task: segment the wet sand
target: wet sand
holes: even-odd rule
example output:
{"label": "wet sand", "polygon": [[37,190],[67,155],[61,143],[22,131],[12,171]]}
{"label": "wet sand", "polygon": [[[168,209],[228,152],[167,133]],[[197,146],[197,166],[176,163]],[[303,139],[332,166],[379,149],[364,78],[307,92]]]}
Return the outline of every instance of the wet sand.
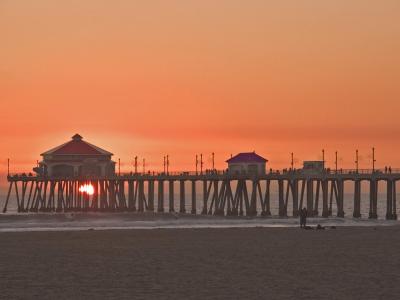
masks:
{"label": "wet sand", "polygon": [[0,299],[262,299],[398,299],[400,294],[399,274],[400,268],[400,226],[380,227],[339,227],[335,230],[301,230],[297,228],[242,228],[220,229],[173,229],[40,232],[18,232],[0,233]]}
{"label": "wet sand", "polygon": [[[177,213],[106,213],[91,212],[84,213],[41,213],[19,214],[0,214],[0,232],[33,231],[62,231],[85,230],[91,229],[100,230],[110,229],[114,230],[121,229],[167,229],[219,228],[238,228],[261,227],[299,227],[299,219],[291,217],[284,218],[274,217],[263,217],[259,216],[255,217],[237,216],[233,217],[225,216],[181,214]],[[361,227],[365,226],[369,227],[374,226],[395,226],[400,224],[400,222],[391,220],[385,220],[356,219],[351,217],[339,218],[334,217],[324,218],[320,217],[318,218],[310,218],[306,221],[313,226],[320,224],[324,226],[356,226]]]}

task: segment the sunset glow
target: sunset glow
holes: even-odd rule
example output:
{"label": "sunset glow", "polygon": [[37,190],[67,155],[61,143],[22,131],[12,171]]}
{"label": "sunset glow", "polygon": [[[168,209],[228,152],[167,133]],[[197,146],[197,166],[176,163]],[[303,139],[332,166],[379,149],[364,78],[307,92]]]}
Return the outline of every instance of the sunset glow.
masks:
{"label": "sunset glow", "polygon": [[225,161],[233,154],[255,150],[269,160],[268,167],[278,169],[290,167],[291,151],[295,158],[295,167],[300,167],[303,160],[321,159],[321,150],[326,149],[327,166],[333,168],[336,150],[339,157],[339,168],[355,168],[355,149],[360,152],[360,168],[371,168],[371,148],[376,147],[376,167],[400,167],[400,157],[394,149],[400,146],[400,83],[400,0],[377,1],[251,1],[245,5],[240,1],[160,1],[58,1],[44,0],[40,1],[3,1],[0,5],[0,34],[2,41],[0,52],[0,185],[4,186],[7,169],[7,157],[11,159],[10,172],[31,172],[42,152],[68,141],[77,131],[89,141],[114,153],[113,160],[121,159],[121,172],[132,172],[134,157],[138,155],[138,161],[146,160],[146,171],[163,171],[163,156],[170,155],[170,171],[195,170],[195,155],[204,154],[204,169],[211,168],[211,153],[215,152],[215,167],[221,170],[227,167]]}
{"label": "sunset glow", "polygon": [[89,184],[85,184],[79,187],[79,192],[84,193],[86,193],[88,195],[93,195],[94,193],[94,189],[93,185]]}

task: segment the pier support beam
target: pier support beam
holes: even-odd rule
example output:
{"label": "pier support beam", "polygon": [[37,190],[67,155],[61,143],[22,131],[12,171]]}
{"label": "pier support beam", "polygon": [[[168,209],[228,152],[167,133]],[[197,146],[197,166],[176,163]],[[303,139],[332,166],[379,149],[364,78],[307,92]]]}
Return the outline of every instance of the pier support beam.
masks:
{"label": "pier support beam", "polygon": [[320,196],[321,184],[321,180],[317,180],[316,192],[315,197],[313,215],[315,217],[317,217],[319,213],[319,202]]}
{"label": "pier support beam", "polygon": [[203,180],[203,204],[202,215],[206,215],[208,211],[207,205],[208,199],[208,191],[207,180]]}
{"label": "pier support beam", "polygon": [[194,180],[190,183],[192,183],[192,201],[191,214],[196,214],[197,210],[196,203],[196,181]]}
{"label": "pier support beam", "polygon": [[225,209],[227,190],[227,180],[226,182],[225,180],[221,182],[221,186],[219,190],[217,198],[218,198],[218,200],[215,206],[214,216],[215,215],[224,216],[225,214]]}
{"label": "pier support beam", "polygon": [[138,210],[139,212],[143,212],[144,210],[145,201],[144,196],[144,184],[143,180],[139,180],[137,183],[139,186],[138,205]]}
{"label": "pier support beam", "polygon": [[154,180],[149,180],[148,183],[148,210],[154,212]]}
{"label": "pier support beam", "polygon": [[160,212],[164,212],[164,182],[163,180],[159,180],[158,183],[158,198],[157,211]]}
{"label": "pier support beam", "polygon": [[284,217],[287,216],[287,215],[285,211],[284,194],[284,181],[280,179],[279,181],[278,179],[278,188],[279,206],[279,215],[280,217]]}
{"label": "pier support beam", "polygon": [[7,195],[6,201],[3,209],[3,213],[6,213],[7,211],[7,209],[11,193],[13,182],[10,182],[9,187],[9,189]]}
{"label": "pier support beam", "polygon": [[356,218],[361,218],[361,181],[358,179],[356,179],[354,183],[354,206],[353,217]]}
{"label": "pier support beam", "polygon": [[256,216],[257,214],[257,200],[258,186],[258,182],[257,180],[253,180],[252,183],[252,187],[250,203],[249,211],[248,211],[245,213],[249,216]]}
{"label": "pier support beam", "polygon": [[[115,180],[111,180],[110,179],[108,188],[109,192],[109,207],[108,207],[110,211],[115,211],[116,209],[116,201],[115,184]],[[75,186],[75,190],[76,192],[75,196],[78,203],[79,204],[75,206],[78,207],[75,209],[79,209],[80,207],[80,198],[81,194],[79,192],[78,194],[79,185],[81,185],[77,182]],[[139,211],[143,211],[144,210],[140,210],[140,198],[139,200]]]}
{"label": "pier support beam", "polygon": [[344,182],[342,179],[338,179],[337,181],[338,199],[337,203],[338,209],[337,216],[343,218],[345,214],[344,211]]}
{"label": "pier support beam", "polygon": [[262,209],[261,216],[267,217],[265,216],[271,216],[270,205],[270,180],[266,180],[265,182],[266,186],[265,195],[264,194],[264,199],[262,199]]}
{"label": "pier support beam", "polygon": [[329,185],[329,181],[327,179],[323,179],[321,184],[322,186],[322,217],[326,218],[327,217],[329,216],[328,197],[329,192],[328,189]]}
{"label": "pier support beam", "polygon": [[308,179],[307,182],[307,208],[308,214],[311,218],[313,215],[313,214],[314,206],[313,208],[314,202],[314,192],[313,181],[312,179]]}
{"label": "pier support beam", "polygon": [[386,219],[389,220],[395,220],[396,218],[396,203],[395,205],[396,198],[396,194],[395,181],[394,181],[390,179],[388,180],[387,181],[387,206]]}
{"label": "pier support beam", "polygon": [[180,182],[180,213],[184,213],[186,212],[185,203],[186,205],[185,196],[185,182],[186,181],[182,180]]}
{"label": "pier support beam", "polygon": [[175,212],[174,205],[174,182],[175,181],[171,180],[169,182],[169,212]]}
{"label": "pier support beam", "polygon": [[299,180],[295,179],[291,181],[290,180],[292,194],[293,200],[293,217],[298,217],[299,215],[299,196],[298,181]]}
{"label": "pier support beam", "polygon": [[[216,214],[218,213],[219,201],[219,181],[217,180],[213,180],[213,192],[212,201],[209,208],[208,214],[212,215],[213,213]],[[213,208],[214,206],[214,210],[213,212]]]}
{"label": "pier support beam", "polygon": [[371,179],[370,182],[370,207],[369,218],[372,219],[377,219],[377,196],[378,183],[376,179]]}

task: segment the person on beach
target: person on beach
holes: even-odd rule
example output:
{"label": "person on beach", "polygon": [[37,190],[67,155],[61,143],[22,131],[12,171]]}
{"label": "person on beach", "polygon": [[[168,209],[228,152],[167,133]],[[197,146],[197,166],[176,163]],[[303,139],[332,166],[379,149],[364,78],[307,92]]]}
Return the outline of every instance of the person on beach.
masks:
{"label": "person on beach", "polygon": [[306,227],[307,211],[307,210],[304,206],[304,208],[300,210],[300,226],[301,228],[305,228]]}
{"label": "person on beach", "polygon": [[304,206],[303,211],[303,219],[304,217],[303,222],[303,227],[306,228],[307,218],[308,212],[306,208]]}
{"label": "person on beach", "polygon": [[300,209],[299,214],[300,224],[300,228],[304,227],[303,226],[303,209]]}

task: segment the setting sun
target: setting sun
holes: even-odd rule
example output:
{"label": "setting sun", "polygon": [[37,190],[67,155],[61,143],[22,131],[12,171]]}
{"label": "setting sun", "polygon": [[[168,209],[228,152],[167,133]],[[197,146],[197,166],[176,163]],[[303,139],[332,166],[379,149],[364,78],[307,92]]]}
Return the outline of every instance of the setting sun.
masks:
{"label": "setting sun", "polygon": [[88,195],[93,195],[94,193],[94,189],[93,185],[89,184],[85,184],[81,186],[80,185],[79,192],[84,193],[86,193]]}
{"label": "setting sun", "polygon": [[0,0],[0,233],[1,299],[168,299],[399,299],[400,285],[396,279],[400,263],[400,0],[282,0],[152,0],[148,1],[130,0]]}

